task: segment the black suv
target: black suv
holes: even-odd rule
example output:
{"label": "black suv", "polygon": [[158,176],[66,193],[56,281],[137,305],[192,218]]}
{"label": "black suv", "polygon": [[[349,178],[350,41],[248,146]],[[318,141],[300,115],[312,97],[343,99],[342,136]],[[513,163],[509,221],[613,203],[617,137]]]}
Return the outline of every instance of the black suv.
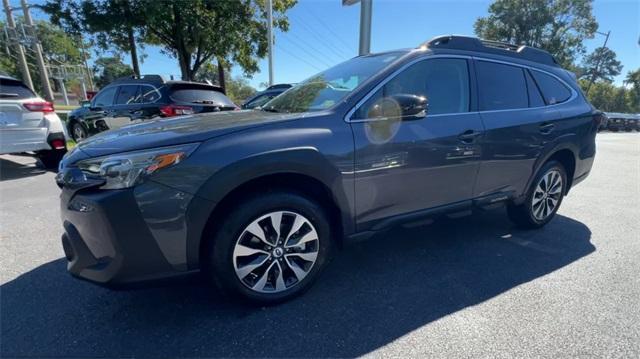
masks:
{"label": "black suv", "polygon": [[224,93],[220,87],[202,83],[182,81],[165,81],[163,77],[156,75],[146,75],[138,78],[134,76],[119,78],[98,92],[91,102],[87,102],[82,107],[71,112],[67,120],[68,131],[75,141],[80,141],[91,135],[110,129],[114,129],[135,122],[162,117],[170,117],[197,113],[233,110],[239,109]]}
{"label": "black suv", "polygon": [[510,218],[521,227],[538,228],[551,221],[568,191],[590,173],[596,151],[595,138],[601,116],[584,98],[572,74],[558,66],[550,54],[527,46],[516,47],[459,36],[442,36],[415,48],[356,57],[318,74],[286,91],[261,109],[196,115],[139,124],[100,134],[80,143],[63,161],[56,181],[62,189],[63,245],[71,274],[101,284],[120,285],[200,270],[229,292],[260,303],[273,303],[293,297],[310,287],[326,263],[332,249],[347,241],[364,239],[395,225],[445,213],[467,212],[469,208],[506,204]]}
{"label": "black suv", "polygon": [[241,107],[244,109],[252,109],[263,106],[269,101],[287,90],[293,86],[290,84],[276,84],[269,87],[263,91],[257,93],[245,100]]}

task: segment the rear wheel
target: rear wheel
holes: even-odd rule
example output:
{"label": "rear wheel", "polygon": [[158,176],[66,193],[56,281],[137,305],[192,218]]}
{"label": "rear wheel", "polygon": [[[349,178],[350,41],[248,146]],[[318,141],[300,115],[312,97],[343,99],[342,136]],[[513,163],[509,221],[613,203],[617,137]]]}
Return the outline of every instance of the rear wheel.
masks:
{"label": "rear wheel", "polygon": [[85,128],[82,124],[78,122],[74,122],[72,126],[71,132],[72,138],[73,138],[75,142],[79,142],[87,138],[88,136],[87,130]]}
{"label": "rear wheel", "polygon": [[521,204],[517,205],[511,204],[507,207],[509,217],[517,225],[524,228],[538,228],[543,226],[549,222],[554,216],[559,208],[564,196],[566,192],[567,178],[565,169],[558,161],[550,161],[541,168],[532,184],[532,186],[528,191],[526,200]]}
{"label": "rear wheel", "polygon": [[275,192],[243,201],[223,219],[224,223],[220,225],[206,253],[207,257],[205,269],[226,292],[258,304],[273,304],[287,300],[301,294],[311,286],[326,263],[329,256],[331,245],[330,226],[323,208],[314,201],[296,193]]}

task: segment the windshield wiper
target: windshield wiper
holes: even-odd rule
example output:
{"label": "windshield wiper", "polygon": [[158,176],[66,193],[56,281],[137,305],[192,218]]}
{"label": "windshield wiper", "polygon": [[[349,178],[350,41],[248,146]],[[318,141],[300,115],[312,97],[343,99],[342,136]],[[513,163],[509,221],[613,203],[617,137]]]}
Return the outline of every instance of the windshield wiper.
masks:
{"label": "windshield wiper", "polygon": [[0,93],[0,97],[2,98],[11,97],[19,97],[19,94],[15,93]]}
{"label": "windshield wiper", "polygon": [[281,112],[272,107],[268,107],[270,108],[261,108],[262,111],[269,112],[277,113]]}

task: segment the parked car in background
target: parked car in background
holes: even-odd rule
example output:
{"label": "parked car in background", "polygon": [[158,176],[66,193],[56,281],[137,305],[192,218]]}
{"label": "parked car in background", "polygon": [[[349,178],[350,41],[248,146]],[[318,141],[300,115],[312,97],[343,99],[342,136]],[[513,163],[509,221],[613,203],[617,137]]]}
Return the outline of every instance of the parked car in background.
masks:
{"label": "parked car in background", "polygon": [[21,81],[7,76],[0,76],[0,154],[27,152],[34,152],[46,168],[57,168],[58,163],[66,152],[66,145],[65,130],[61,120],[55,112],[53,104],[39,97]]}
{"label": "parked car in background", "polygon": [[118,128],[133,123],[151,119],[201,113],[235,110],[240,109],[224,93],[220,87],[203,83],[182,81],[166,81],[163,77],[156,75],[147,75],[140,77],[126,77],[118,79],[99,91],[90,102],[85,102],[83,106],[71,112],[68,117],[67,124],[68,131],[74,140],[80,141],[90,136],[103,131]]}
{"label": "parked car in background", "polygon": [[595,139],[601,115],[584,97],[574,76],[545,51],[459,36],[441,36],[414,48],[356,57],[311,77],[270,101],[259,110],[194,115],[170,121],[155,121],[137,125],[135,131],[124,129],[103,133],[82,142],[64,159],[56,179],[61,189],[62,244],[68,261],[68,271],[78,277],[106,285],[119,285],[172,276],[200,270],[229,293],[259,303],[276,303],[296,296],[310,287],[330,258],[331,250],[347,241],[360,241],[402,223],[418,222],[437,215],[467,213],[470,209],[506,205],[509,218],[523,228],[541,228],[552,220],[568,191],[589,175],[596,153]]}
{"label": "parked car in background", "polygon": [[272,99],[284,92],[293,86],[292,84],[277,84],[269,87],[263,91],[257,93],[245,100],[242,105],[242,109],[253,109],[262,106]]}
{"label": "parked car in background", "polygon": [[618,113],[609,112],[605,114],[608,118],[607,129],[614,132],[623,131],[630,132],[634,130],[640,131],[640,115],[636,114]]}

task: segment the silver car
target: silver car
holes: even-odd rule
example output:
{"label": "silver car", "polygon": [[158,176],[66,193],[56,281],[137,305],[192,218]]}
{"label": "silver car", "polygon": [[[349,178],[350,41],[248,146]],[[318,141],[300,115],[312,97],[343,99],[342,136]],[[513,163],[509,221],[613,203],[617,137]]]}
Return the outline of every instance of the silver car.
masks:
{"label": "silver car", "polygon": [[58,163],[66,151],[66,136],[65,129],[59,117],[54,111],[54,107],[52,103],[46,101],[38,96],[19,80],[5,76],[0,76],[0,154],[28,152],[34,152],[44,165],[49,168],[57,168]]}

